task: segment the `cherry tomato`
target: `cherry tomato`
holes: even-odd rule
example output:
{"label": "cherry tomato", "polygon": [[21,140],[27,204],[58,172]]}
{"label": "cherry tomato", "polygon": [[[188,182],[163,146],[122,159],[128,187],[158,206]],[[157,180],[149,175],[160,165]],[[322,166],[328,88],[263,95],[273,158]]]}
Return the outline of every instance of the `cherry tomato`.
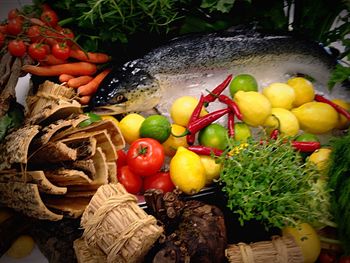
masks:
{"label": "cherry tomato", "polygon": [[6,38],[5,34],[4,34],[0,32],[0,47],[2,47],[4,43]]}
{"label": "cherry tomato", "polygon": [[0,32],[4,34],[7,34],[7,26],[9,25],[5,24],[1,24],[0,27]]}
{"label": "cherry tomato", "polygon": [[125,151],[123,150],[118,150],[117,153],[118,157],[117,162],[117,169],[118,169],[126,165],[127,165],[127,156]]}
{"label": "cherry tomato", "polygon": [[8,20],[7,30],[7,33],[13,35],[17,35],[22,32],[23,26],[23,20],[18,17],[10,20]]}
{"label": "cherry tomato", "polygon": [[47,54],[47,50],[44,45],[46,44],[34,43],[33,43],[29,46],[28,51],[28,55],[29,53],[30,57],[38,61],[45,59],[45,58]]}
{"label": "cherry tomato", "polygon": [[66,59],[70,56],[70,48],[65,42],[63,43],[56,43],[56,44],[52,46],[52,51],[51,51],[54,56],[59,59],[65,60]]}
{"label": "cherry tomato", "polygon": [[58,21],[58,17],[56,13],[52,10],[44,10],[41,15],[40,18],[43,22],[50,26],[55,27],[57,25]]}
{"label": "cherry tomato", "polygon": [[341,256],[339,262],[340,263],[350,263],[350,256]]}
{"label": "cherry tomato", "polygon": [[9,11],[8,14],[8,20],[10,20],[19,16],[19,11],[17,9],[13,9]]}
{"label": "cherry tomato", "polygon": [[26,52],[26,47],[23,41],[21,40],[11,40],[8,45],[8,49],[11,55],[20,57],[23,56]]}
{"label": "cherry tomato", "polygon": [[168,172],[159,172],[155,174],[144,178],[144,189],[145,191],[149,189],[161,189],[163,192],[164,193],[172,191],[175,187],[172,181],[171,182],[170,173]]}
{"label": "cherry tomato", "polygon": [[333,263],[337,262],[337,256],[333,253],[329,251],[322,250],[318,258],[318,261],[321,263]]}
{"label": "cherry tomato", "polygon": [[124,166],[119,169],[119,172],[117,176],[118,180],[125,188],[129,193],[133,194],[137,194],[141,191],[142,185],[142,181],[141,177],[131,172],[128,166]]}
{"label": "cherry tomato", "polygon": [[61,35],[65,38],[64,41],[66,41],[68,45],[72,46],[71,45],[73,44],[72,40],[74,39],[74,33],[68,28],[63,28],[59,31]]}
{"label": "cherry tomato", "polygon": [[163,146],[159,142],[154,139],[150,138],[142,138],[135,141],[131,144],[127,154],[127,159],[128,165],[131,171],[141,176],[149,176],[154,174],[158,172],[162,166],[165,158]]}
{"label": "cherry tomato", "polygon": [[27,31],[27,36],[30,38],[31,42],[39,42],[44,38],[41,35],[41,30],[42,30],[40,26],[36,25],[32,25],[34,26],[30,26]]}

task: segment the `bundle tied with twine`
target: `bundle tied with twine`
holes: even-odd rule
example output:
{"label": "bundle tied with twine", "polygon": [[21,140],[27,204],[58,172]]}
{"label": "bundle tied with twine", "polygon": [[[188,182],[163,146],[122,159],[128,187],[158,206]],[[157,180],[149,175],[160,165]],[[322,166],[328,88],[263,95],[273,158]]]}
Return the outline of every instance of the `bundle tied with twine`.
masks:
{"label": "bundle tied with twine", "polygon": [[141,262],[151,247],[163,232],[163,228],[157,225],[157,221],[153,216],[149,215],[142,209],[138,206],[136,197],[128,193],[122,185],[118,183],[116,184],[109,184],[101,186],[91,200],[81,219],[81,224],[84,229],[83,239],[90,250],[95,252],[102,251],[106,256],[108,262]]}
{"label": "bundle tied with twine", "polygon": [[229,245],[225,251],[226,257],[230,263],[264,263],[268,262],[281,263],[303,263],[304,259],[300,247],[296,243],[292,236],[273,236],[271,241],[262,241],[249,244],[241,243]]}

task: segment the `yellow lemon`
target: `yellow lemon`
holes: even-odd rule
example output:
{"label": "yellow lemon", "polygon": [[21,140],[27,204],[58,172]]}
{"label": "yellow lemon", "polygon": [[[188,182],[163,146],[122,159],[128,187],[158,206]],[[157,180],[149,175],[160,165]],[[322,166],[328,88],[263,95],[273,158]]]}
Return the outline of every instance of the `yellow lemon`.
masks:
{"label": "yellow lemon", "polygon": [[312,263],[316,262],[321,250],[321,243],[318,235],[314,228],[310,224],[306,223],[302,223],[295,227],[286,227],[282,229],[283,235],[290,235],[294,238],[296,243],[301,249],[304,259],[304,263]]}
{"label": "yellow lemon", "polygon": [[271,104],[269,100],[265,96],[260,93],[253,91],[247,91],[249,92],[241,91],[237,91],[234,96],[234,100],[237,104],[243,116],[243,121],[247,124],[251,126],[256,127],[260,125],[263,125],[268,116],[270,116],[271,112]]}
{"label": "yellow lemon", "polygon": [[294,78],[290,78],[287,82],[287,84],[293,88],[295,92],[295,99],[293,103],[293,107],[298,107],[305,103],[310,102],[314,100],[315,92],[313,85],[310,81],[302,77],[292,77]]}
{"label": "yellow lemon", "polygon": [[327,148],[320,148],[314,152],[309,156],[308,161],[314,163],[317,167],[317,168],[322,174],[326,174],[328,170],[329,163],[331,151],[331,149]]}
{"label": "yellow lemon", "polygon": [[213,183],[213,180],[218,179],[220,175],[222,165],[220,163],[216,163],[215,159],[213,157],[204,155],[200,155],[200,158],[202,163],[204,167],[206,179],[206,185],[209,185]]}
{"label": "yellow lemon", "polygon": [[172,135],[174,135],[178,136],[182,134],[186,131],[186,128],[182,126],[176,124],[172,124],[171,127],[171,133],[167,140],[162,144],[164,149],[165,154],[168,156],[174,156],[178,147],[181,146],[187,148],[188,146],[186,138],[186,136],[180,137],[176,137]]}
{"label": "yellow lemon", "polygon": [[[174,123],[182,126],[187,127],[190,118],[193,112],[199,101],[196,97],[190,96],[183,96],[176,99],[171,106],[170,111],[170,115]],[[203,116],[207,114],[207,112],[204,107],[203,107],[201,111],[200,116]]]}
{"label": "yellow lemon", "polygon": [[[347,129],[349,127],[350,123],[350,121],[344,116],[340,114],[338,114],[338,122],[336,126],[337,129]],[[350,111],[350,103],[347,102],[341,99],[334,99],[331,101],[338,105],[345,109],[345,110]]]}
{"label": "yellow lemon", "polygon": [[32,237],[28,235],[21,235],[14,241],[9,249],[6,253],[6,255],[12,258],[19,259],[23,258],[31,254],[32,250],[34,249],[35,243]]}
{"label": "yellow lemon", "polygon": [[294,101],[295,99],[295,93],[293,88],[287,84],[283,83],[276,82],[271,84],[265,88],[264,88],[262,92],[264,96],[266,96],[271,103],[272,108],[280,108],[291,109]]}
{"label": "yellow lemon", "polygon": [[338,114],[333,107],[325,103],[319,102],[308,102],[295,109],[292,109],[292,113],[296,116],[299,122],[301,129],[307,132],[316,134],[320,134],[328,132],[335,128],[338,122]]}
{"label": "yellow lemon", "polygon": [[181,146],[177,149],[176,153],[170,162],[170,176],[172,181],[177,188],[188,195],[192,195],[199,192],[205,185],[206,179],[205,170],[200,157],[196,153],[192,152]]}
{"label": "yellow lemon", "polygon": [[127,115],[120,121],[119,126],[119,127],[124,138],[127,143],[130,144],[134,141],[140,138],[140,128],[142,124],[145,119],[142,115],[134,113],[132,113]]}
{"label": "yellow lemon", "polygon": [[245,142],[249,139],[248,138],[252,136],[250,128],[248,125],[242,122],[236,122],[234,126],[234,138],[236,141]]}
{"label": "yellow lemon", "polygon": [[298,120],[294,114],[290,111],[286,109],[282,108],[272,108],[271,112],[271,116],[269,116],[266,120],[264,124],[264,126],[272,130],[278,128],[282,136],[296,136],[300,129]]}
{"label": "yellow lemon", "polygon": [[114,123],[119,127],[119,123],[120,124],[118,120],[114,117],[109,115],[103,115],[101,116],[102,120],[110,120]]}

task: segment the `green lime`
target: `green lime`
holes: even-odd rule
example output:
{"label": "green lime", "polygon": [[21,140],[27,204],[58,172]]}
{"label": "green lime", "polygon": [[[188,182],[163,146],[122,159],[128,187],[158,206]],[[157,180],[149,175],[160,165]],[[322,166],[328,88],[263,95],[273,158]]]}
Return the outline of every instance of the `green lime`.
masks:
{"label": "green lime", "polygon": [[204,128],[199,132],[198,137],[199,144],[203,145],[204,146],[216,148],[222,150],[226,149],[227,143],[227,129],[221,125],[216,123],[213,123]]}
{"label": "green lime", "polygon": [[246,74],[240,74],[236,76],[235,76],[231,82],[229,87],[231,96],[232,98],[236,92],[240,90],[245,91],[258,91],[258,84],[256,80],[252,75]]}
{"label": "green lime", "polygon": [[316,135],[309,133],[305,133],[298,135],[295,139],[296,141],[305,142],[320,142],[318,137]]}
{"label": "green lime", "polygon": [[236,141],[245,142],[246,142],[249,137],[251,137],[251,131],[248,125],[242,122],[237,122],[239,123],[235,123],[234,130],[234,138]]}
{"label": "green lime", "polygon": [[168,119],[165,117],[161,115],[152,115],[148,117],[142,122],[140,129],[140,137],[145,138],[152,138],[160,142],[161,143],[165,142],[167,140],[171,133],[171,125]]}

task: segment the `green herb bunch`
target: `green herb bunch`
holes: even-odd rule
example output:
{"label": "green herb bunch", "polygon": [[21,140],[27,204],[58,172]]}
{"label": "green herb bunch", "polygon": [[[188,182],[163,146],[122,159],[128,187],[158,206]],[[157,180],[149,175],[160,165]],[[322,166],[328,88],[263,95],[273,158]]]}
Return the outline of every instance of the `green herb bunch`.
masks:
{"label": "green herb bunch", "polygon": [[[280,140],[272,140],[267,143],[262,143],[254,141],[250,141],[246,146],[237,151],[237,144],[232,141],[226,153],[229,155],[222,155],[218,160],[223,166],[219,181],[227,198],[227,205],[234,213],[238,214],[241,225],[250,220],[257,220],[264,224],[266,228],[275,227],[282,228],[287,225],[296,225],[301,222],[308,222],[313,224],[328,223],[331,217],[329,210],[329,191],[324,187],[316,187],[316,183],[320,176],[315,166],[304,163],[299,153],[293,149],[290,143],[283,142]],[[229,153],[233,153],[232,157]]]}

